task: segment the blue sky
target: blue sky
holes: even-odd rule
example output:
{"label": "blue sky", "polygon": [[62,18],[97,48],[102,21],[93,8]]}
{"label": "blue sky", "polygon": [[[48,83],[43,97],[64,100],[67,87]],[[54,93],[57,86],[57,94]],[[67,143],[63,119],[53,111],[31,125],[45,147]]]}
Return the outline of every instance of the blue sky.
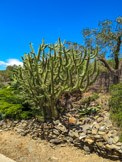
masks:
{"label": "blue sky", "polygon": [[58,39],[59,36],[63,40],[76,42],[83,45],[83,39],[81,33],[82,29],[87,27],[93,28],[97,27],[99,21],[102,21],[106,19],[115,20],[117,16],[122,16],[122,0],[44,0],[4,0],[0,0],[0,70],[5,69],[5,66],[10,65],[14,63],[21,64],[21,57],[26,53],[30,52],[29,42],[31,42],[36,52],[38,51],[39,44],[42,43],[42,38],[45,38],[45,43],[55,43]]}

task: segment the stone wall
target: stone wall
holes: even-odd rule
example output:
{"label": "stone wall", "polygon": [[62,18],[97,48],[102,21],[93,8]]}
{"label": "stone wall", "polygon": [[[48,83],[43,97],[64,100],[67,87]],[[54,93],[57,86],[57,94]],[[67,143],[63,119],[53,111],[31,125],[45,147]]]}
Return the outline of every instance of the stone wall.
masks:
{"label": "stone wall", "polygon": [[109,72],[100,72],[100,73],[95,83],[90,87],[89,86],[89,90],[92,90],[98,92],[108,92],[109,90],[110,85],[115,84],[116,84],[117,80],[116,82],[116,75],[118,78],[120,83],[121,81],[122,83],[122,70],[121,68],[118,72],[113,74]]}
{"label": "stone wall", "polygon": [[113,126],[111,121],[109,119],[109,113],[105,111],[103,112],[98,114],[97,118],[91,116],[83,118],[79,120],[73,117],[64,116],[58,120],[55,121],[42,123],[34,119],[28,120],[15,121],[7,120],[1,120],[0,123],[0,132],[4,131],[12,130],[21,135],[25,137],[28,133],[33,139],[41,138],[39,139],[44,139],[50,142],[50,146],[54,147],[54,145],[67,143],[72,144],[77,147],[84,150],[87,154],[92,153],[93,151],[104,157],[112,159],[122,159],[122,142],[119,141],[119,132],[118,128]]}

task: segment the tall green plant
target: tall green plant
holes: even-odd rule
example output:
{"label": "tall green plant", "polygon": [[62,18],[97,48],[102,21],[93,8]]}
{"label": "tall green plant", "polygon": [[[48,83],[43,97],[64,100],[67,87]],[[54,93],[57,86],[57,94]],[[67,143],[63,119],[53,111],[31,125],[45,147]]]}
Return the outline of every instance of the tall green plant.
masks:
{"label": "tall green plant", "polygon": [[[34,108],[39,109],[41,108],[43,112],[48,114],[50,118],[57,118],[58,114],[57,109],[57,103],[59,99],[63,92],[70,92],[75,90],[80,89],[80,91],[85,91],[87,88],[89,86],[95,81],[98,74],[97,68],[96,61],[95,59],[94,63],[94,67],[93,71],[89,70],[89,66],[90,60],[94,58],[97,54],[97,48],[92,51],[92,55],[88,49],[84,49],[84,51],[80,52],[74,51],[73,46],[70,51],[69,49],[67,50],[64,45],[65,43],[66,42],[62,43],[61,42],[59,37],[59,42],[55,44],[51,45],[52,44],[44,44],[44,39],[43,42],[39,47],[39,49],[37,55],[35,53],[33,48],[31,44],[30,43],[31,50],[30,54],[25,54],[25,58],[22,57],[23,61],[23,67],[19,67],[15,74],[15,77],[20,85],[19,87],[22,89],[24,97],[28,100],[33,104]],[[49,53],[44,52],[48,48],[49,52]],[[93,78],[95,72],[97,73]],[[94,79],[89,79],[92,78]]]}

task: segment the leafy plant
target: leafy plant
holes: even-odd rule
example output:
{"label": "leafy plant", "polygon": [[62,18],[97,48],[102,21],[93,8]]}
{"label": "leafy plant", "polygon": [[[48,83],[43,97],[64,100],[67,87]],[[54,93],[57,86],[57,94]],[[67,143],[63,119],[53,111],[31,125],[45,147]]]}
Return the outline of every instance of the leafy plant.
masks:
{"label": "leafy plant", "polygon": [[1,81],[0,84],[0,89],[3,89],[5,86]]}
{"label": "leafy plant", "polygon": [[22,119],[27,119],[31,117],[32,117],[33,114],[32,111],[26,111],[26,109],[22,103],[23,103],[23,100],[22,100],[18,97],[19,93],[19,91],[13,89],[8,87],[1,89],[0,92],[0,118],[2,119],[6,117],[7,118]]}
{"label": "leafy plant", "polygon": [[84,109],[80,110],[82,109],[78,109],[78,111],[81,116],[85,115],[94,114],[98,111],[100,110],[101,106],[96,106],[98,107],[88,107]]}

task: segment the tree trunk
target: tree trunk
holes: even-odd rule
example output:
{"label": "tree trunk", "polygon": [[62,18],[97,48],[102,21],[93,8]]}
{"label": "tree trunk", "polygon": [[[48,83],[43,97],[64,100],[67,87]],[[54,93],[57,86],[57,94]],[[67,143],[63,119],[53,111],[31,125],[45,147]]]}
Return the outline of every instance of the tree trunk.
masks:
{"label": "tree trunk", "polygon": [[118,70],[119,68],[119,58],[118,58],[120,50],[121,42],[121,36],[119,36],[117,42],[117,47],[115,52],[114,53],[115,65],[115,69]]}

